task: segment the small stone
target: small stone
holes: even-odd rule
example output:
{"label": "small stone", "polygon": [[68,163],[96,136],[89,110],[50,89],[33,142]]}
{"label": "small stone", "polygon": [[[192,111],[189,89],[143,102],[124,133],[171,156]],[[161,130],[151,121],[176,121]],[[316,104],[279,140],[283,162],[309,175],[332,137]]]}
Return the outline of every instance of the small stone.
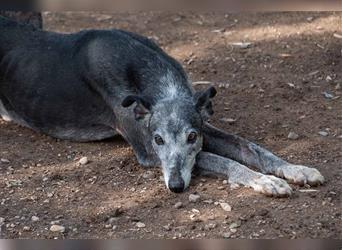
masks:
{"label": "small stone", "polygon": [[331,76],[328,75],[326,78],[327,83],[328,82],[331,82],[333,80]]}
{"label": "small stone", "polygon": [[183,206],[182,202],[178,202],[173,206],[177,209],[179,209]]}
{"label": "small stone", "polygon": [[234,190],[239,188],[240,186],[240,185],[236,183],[232,183],[230,186],[231,189]]}
{"label": "small stone", "polygon": [[137,222],[136,225],[138,228],[144,228],[147,226],[145,224],[141,222]]}
{"label": "small stone", "polygon": [[10,163],[10,161],[8,159],[2,158],[0,160],[1,163],[5,163],[6,164]]}
{"label": "small stone", "polygon": [[88,162],[89,162],[87,157],[83,157],[79,160],[79,164],[84,165],[88,164]]}
{"label": "small stone", "polygon": [[117,228],[117,226],[115,225],[114,226],[113,224],[112,229],[114,232]]}
{"label": "small stone", "polygon": [[220,121],[225,122],[231,124],[235,123],[237,120],[238,119],[228,118],[223,118],[221,119],[220,120]]}
{"label": "small stone", "polygon": [[239,227],[240,225],[239,224],[234,222],[235,223],[231,223],[229,226],[229,229],[234,229]]}
{"label": "small stone", "polygon": [[339,82],[337,85],[336,83],[335,90],[340,90],[341,88],[341,84]]}
{"label": "small stone", "polygon": [[313,21],[314,18],[310,16],[311,17],[307,17],[307,21],[309,22]]}
{"label": "small stone", "polygon": [[190,194],[189,197],[189,201],[193,203],[195,203],[199,201],[200,199],[200,195],[194,194]]}
{"label": "small stone", "polygon": [[1,217],[0,218],[0,226],[4,224],[5,222],[5,218]]}
{"label": "small stone", "polygon": [[325,131],[319,131],[318,134],[325,137],[329,135],[329,133]]}
{"label": "small stone", "polygon": [[228,183],[228,181],[227,180],[223,180],[222,184],[225,185],[229,184]]}
{"label": "small stone", "polygon": [[39,217],[35,216],[32,216],[31,219],[32,222],[36,222],[39,221]]}
{"label": "small stone", "polygon": [[322,93],[323,95],[326,99],[331,99],[335,97],[331,94],[327,92],[324,92]]}
{"label": "small stone", "polygon": [[237,231],[237,229],[235,228],[233,228],[229,230],[233,233],[236,233]]}
{"label": "small stone", "polygon": [[221,208],[227,212],[230,212],[232,210],[231,206],[227,203],[221,202],[220,204]]}
{"label": "small stone", "polygon": [[155,176],[154,172],[150,171],[147,171],[141,176],[145,179],[154,179],[155,177]]}
{"label": "small stone", "polygon": [[23,231],[30,231],[32,229],[28,226],[24,226],[23,229]]}
{"label": "small stone", "polygon": [[297,140],[299,137],[299,135],[294,132],[290,132],[288,135],[288,139],[295,140]]}
{"label": "small stone", "polygon": [[335,38],[342,39],[342,34],[334,33],[333,35]]}
{"label": "small stone", "polygon": [[112,225],[117,222],[118,218],[115,218],[113,217],[109,219],[108,222],[108,223]]}
{"label": "small stone", "polygon": [[61,233],[65,232],[65,227],[60,225],[53,225],[50,227],[50,231],[54,232],[58,232]]}
{"label": "small stone", "polygon": [[233,43],[230,43],[230,45],[241,48],[242,49],[246,49],[250,47],[251,47],[252,43],[246,42],[237,42]]}
{"label": "small stone", "polygon": [[213,223],[211,223],[205,226],[206,231],[207,230],[211,230],[216,228],[217,226],[217,224]]}
{"label": "small stone", "polygon": [[105,224],[105,229],[111,229],[112,227],[112,225],[108,224],[106,226]]}
{"label": "small stone", "polygon": [[229,232],[225,233],[224,232],[222,236],[224,237],[222,238],[230,238],[231,237],[231,233]]}
{"label": "small stone", "polygon": [[208,199],[210,200],[204,200],[203,203],[210,204],[214,203],[212,199]]}

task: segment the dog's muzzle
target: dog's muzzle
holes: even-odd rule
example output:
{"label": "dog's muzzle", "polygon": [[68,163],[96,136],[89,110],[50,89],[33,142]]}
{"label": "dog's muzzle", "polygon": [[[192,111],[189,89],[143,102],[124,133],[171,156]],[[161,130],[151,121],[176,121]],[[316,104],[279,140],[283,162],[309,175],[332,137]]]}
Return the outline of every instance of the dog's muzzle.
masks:
{"label": "dog's muzzle", "polygon": [[171,191],[175,193],[182,193],[184,190],[185,185],[184,181],[180,178],[179,178],[172,180],[171,178],[169,181],[168,186],[170,190]]}

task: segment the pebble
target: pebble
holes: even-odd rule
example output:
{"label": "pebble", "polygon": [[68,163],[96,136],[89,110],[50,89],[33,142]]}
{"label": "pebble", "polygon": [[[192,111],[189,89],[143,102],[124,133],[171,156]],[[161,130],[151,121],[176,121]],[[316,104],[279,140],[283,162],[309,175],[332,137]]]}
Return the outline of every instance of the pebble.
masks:
{"label": "pebble", "polygon": [[288,139],[295,140],[297,140],[299,137],[299,135],[294,132],[290,132],[288,135]]}
{"label": "pebble", "polygon": [[173,206],[177,209],[183,208],[181,207],[183,206],[182,202],[178,202]]}
{"label": "pebble", "polygon": [[23,231],[30,231],[32,229],[28,226],[24,226],[23,229]]}
{"label": "pebble", "polygon": [[141,222],[137,222],[136,225],[138,228],[144,228],[147,226],[145,224]]}
{"label": "pebble", "polygon": [[221,202],[220,205],[222,209],[228,212],[230,212],[232,210],[231,206],[227,203]]}
{"label": "pebble", "polygon": [[211,230],[216,228],[217,226],[217,224],[213,223],[209,223],[211,224],[205,225],[205,228],[203,229],[207,230]]}
{"label": "pebble", "polygon": [[223,238],[230,238],[231,237],[231,233],[229,232],[225,232],[227,233],[223,233],[222,237],[223,235]]}
{"label": "pebble", "polygon": [[117,222],[118,218],[115,218],[113,217],[109,219],[108,222],[108,223],[112,225]]}
{"label": "pebble", "polygon": [[329,135],[329,133],[325,131],[319,131],[318,134],[325,137]]}
{"label": "pebble", "polygon": [[309,193],[318,192],[318,190],[314,189],[300,189],[299,192],[305,193]]}
{"label": "pebble", "polygon": [[233,43],[230,43],[230,45],[241,48],[241,49],[245,49],[249,48],[252,44],[253,43],[245,42],[237,42]]}
{"label": "pebble", "polygon": [[242,223],[238,223],[234,222],[235,223],[231,223],[229,226],[229,229],[235,229],[241,226],[239,225]]}
{"label": "pebble", "polygon": [[326,99],[331,99],[335,97],[331,94],[327,92],[324,92],[322,93],[323,95]]}
{"label": "pebble", "polygon": [[39,221],[39,217],[35,216],[32,216],[31,219],[32,222],[36,222]]}
{"label": "pebble", "polygon": [[88,162],[89,162],[87,157],[83,157],[79,160],[79,164],[84,165],[88,164]]}
{"label": "pebble", "polygon": [[150,171],[147,171],[141,176],[145,179],[154,179],[155,177],[155,176],[154,172]]}
{"label": "pebble", "polygon": [[309,22],[313,21],[314,17],[309,16],[311,17],[307,17],[307,21]]}
{"label": "pebble", "polygon": [[340,90],[341,88],[341,84],[339,83],[335,86],[335,90]]}
{"label": "pebble", "polygon": [[236,183],[232,183],[230,186],[231,189],[234,190],[239,188],[240,186],[240,185]]}
{"label": "pebble", "polygon": [[65,232],[65,227],[60,225],[53,225],[50,227],[50,231],[54,232],[58,232],[61,233]]}
{"label": "pebble", "polygon": [[3,225],[5,222],[5,218],[1,217],[0,218],[0,225]]}
{"label": "pebble", "polygon": [[7,159],[1,158],[0,160],[2,163],[6,163],[7,164],[11,162]]}
{"label": "pebble", "polygon": [[230,123],[228,124],[232,124],[236,122],[238,120],[231,118],[223,118],[221,119],[220,120],[220,121]]}
{"label": "pebble", "polygon": [[228,181],[227,180],[223,180],[222,184],[225,185],[229,184],[228,183]]}
{"label": "pebble", "polygon": [[199,201],[200,199],[200,195],[194,194],[190,194],[189,197],[189,201],[193,203],[195,203]]}

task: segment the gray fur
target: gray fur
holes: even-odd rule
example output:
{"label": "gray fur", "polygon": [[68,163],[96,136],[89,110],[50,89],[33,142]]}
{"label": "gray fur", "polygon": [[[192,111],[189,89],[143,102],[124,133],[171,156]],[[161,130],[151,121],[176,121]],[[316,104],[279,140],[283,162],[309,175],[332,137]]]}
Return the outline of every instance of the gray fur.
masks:
{"label": "gray fur", "polygon": [[[131,146],[140,164],[144,166],[161,166],[166,185],[171,191],[178,192],[184,191],[189,185],[193,167],[226,175],[231,183],[238,183],[268,195],[283,196],[291,194],[291,189],[284,180],[266,174],[272,174],[299,184],[307,183],[313,185],[321,184],[324,180],[323,176],[315,169],[290,164],[257,145],[239,137],[221,131],[205,122],[213,114],[211,100],[217,92],[212,87],[205,91],[196,92],[193,88],[180,64],[170,57],[151,41],[139,35],[119,30],[94,30],[81,32],[76,34],[64,35],[42,31],[31,26],[24,26],[0,17],[0,107],[0,116],[57,138],[84,141],[102,140],[120,133]],[[250,170],[245,165],[257,167],[263,174]]]}

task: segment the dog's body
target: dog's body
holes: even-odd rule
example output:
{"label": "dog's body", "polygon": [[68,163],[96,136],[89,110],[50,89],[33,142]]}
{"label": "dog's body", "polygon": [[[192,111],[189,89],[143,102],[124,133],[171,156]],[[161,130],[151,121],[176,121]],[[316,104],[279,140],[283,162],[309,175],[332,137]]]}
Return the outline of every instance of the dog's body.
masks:
{"label": "dog's body", "polygon": [[282,196],[291,194],[291,189],[284,180],[255,172],[240,164],[252,165],[263,172],[283,177],[296,183],[322,184],[324,179],[317,170],[287,163],[266,150],[237,136],[225,133],[209,125],[206,120],[212,113],[210,99],[217,93],[213,88],[200,92],[195,92],[180,64],[166,54],[154,43],[148,39],[132,33],[118,30],[86,31],[75,34],[65,35],[42,31],[29,26],[20,25],[0,16],[0,115],[4,118],[57,138],[84,141],[100,140],[119,134],[123,136],[133,148],[139,163],[145,166],[162,166],[166,184],[173,192],[182,192],[189,184],[193,166],[220,174],[228,175],[230,182],[242,184],[269,195]]}

